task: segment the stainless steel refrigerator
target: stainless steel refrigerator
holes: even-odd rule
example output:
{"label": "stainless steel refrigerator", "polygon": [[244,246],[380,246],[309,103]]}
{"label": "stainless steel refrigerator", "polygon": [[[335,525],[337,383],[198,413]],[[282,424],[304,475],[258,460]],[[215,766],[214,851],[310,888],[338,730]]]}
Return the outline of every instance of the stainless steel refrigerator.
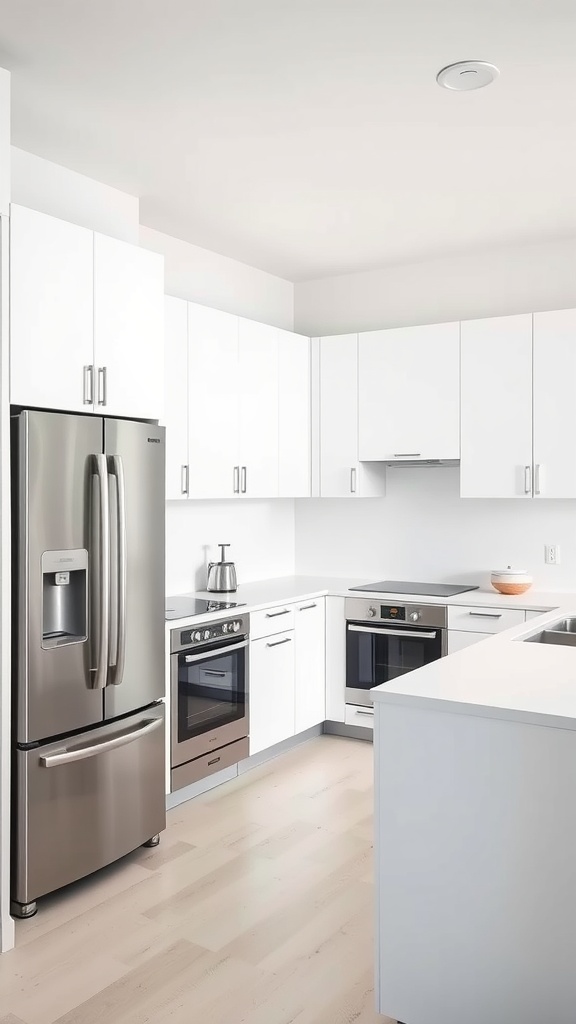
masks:
{"label": "stainless steel refrigerator", "polygon": [[25,410],[12,418],[14,569],[14,726],[12,909],[15,916],[32,916],[39,897],[99,869],[148,841],[152,844],[165,826],[164,721],[165,662],[164,657],[164,429],[148,423]]}

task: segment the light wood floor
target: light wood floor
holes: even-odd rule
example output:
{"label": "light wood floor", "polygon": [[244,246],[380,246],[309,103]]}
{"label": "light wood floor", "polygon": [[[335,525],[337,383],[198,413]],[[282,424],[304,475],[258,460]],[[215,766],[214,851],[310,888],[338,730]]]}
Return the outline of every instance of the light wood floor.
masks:
{"label": "light wood floor", "polygon": [[42,901],[37,917],[17,925],[17,948],[0,959],[0,1024],[237,1024],[387,1024],[373,1009],[372,746],[362,741],[321,736],[228,784],[170,812],[160,847],[153,850],[142,849],[94,876]]}

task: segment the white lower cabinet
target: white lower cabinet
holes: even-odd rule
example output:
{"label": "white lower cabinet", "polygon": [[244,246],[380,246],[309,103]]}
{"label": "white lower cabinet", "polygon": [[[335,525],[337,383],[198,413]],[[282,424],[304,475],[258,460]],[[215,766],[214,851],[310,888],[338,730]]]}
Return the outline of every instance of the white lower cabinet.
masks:
{"label": "white lower cabinet", "polygon": [[447,652],[449,655],[489,637],[493,635],[492,633],[478,632],[469,632],[457,630],[448,630],[448,648]]}
{"label": "white lower cabinet", "polygon": [[255,754],[294,735],[295,719],[295,655],[294,630],[251,641],[250,648],[249,706],[250,755]]}
{"label": "white lower cabinet", "polygon": [[346,708],[345,699],[346,675],[346,630],[345,597],[327,596],[325,600],[325,610],[326,624],[325,629],[326,651],[326,721],[345,723]]}
{"label": "white lower cabinet", "polygon": [[325,598],[318,598],[295,605],[295,735],[326,720],[325,651]]}
{"label": "white lower cabinet", "polygon": [[325,597],[304,600],[291,605],[272,607],[253,613],[251,617],[251,631],[249,679],[250,755],[255,754],[280,742],[323,722],[326,718],[326,674]]}

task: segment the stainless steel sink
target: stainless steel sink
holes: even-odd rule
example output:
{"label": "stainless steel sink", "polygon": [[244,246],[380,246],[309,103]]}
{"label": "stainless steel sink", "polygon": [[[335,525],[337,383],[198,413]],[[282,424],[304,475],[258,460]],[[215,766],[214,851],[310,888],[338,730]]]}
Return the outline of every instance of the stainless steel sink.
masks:
{"label": "stainless steel sink", "polygon": [[555,632],[564,632],[576,634],[576,618],[573,617],[564,619],[557,623],[549,627],[549,629]]}
{"label": "stainless steel sink", "polygon": [[527,642],[543,643],[557,645],[572,646],[576,647],[576,618],[573,617],[564,619],[531,636],[526,638]]}

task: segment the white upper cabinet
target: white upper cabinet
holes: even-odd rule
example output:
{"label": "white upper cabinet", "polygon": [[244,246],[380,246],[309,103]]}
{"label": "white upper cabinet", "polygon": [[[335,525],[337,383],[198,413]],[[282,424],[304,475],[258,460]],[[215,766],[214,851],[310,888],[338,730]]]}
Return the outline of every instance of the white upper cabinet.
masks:
{"label": "white upper cabinet", "polygon": [[240,492],[248,498],[278,497],[279,463],[278,396],[278,336],[275,328],[239,317],[238,341],[239,361],[238,383],[240,406],[239,436],[240,440]]}
{"label": "white upper cabinet", "polygon": [[160,419],[163,413],[164,393],[164,358],[163,351],[164,329],[164,261],[161,255],[97,233],[94,237],[94,361],[96,368],[96,408],[106,414],[138,418]]}
{"label": "white upper cabinet", "polygon": [[368,332],[359,335],[359,460],[425,460],[429,459],[458,460],[459,454],[459,322]]}
{"label": "white upper cabinet", "polygon": [[240,492],[238,334],[238,317],[194,303],[188,303],[188,330],[189,346],[188,369],[189,473],[188,494],[194,498],[219,498],[232,497]]}
{"label": "white upper cabinet", "polygon": [[572,444],[576,433],[576,309],[534,313],[533,399],[534,474],[533,479],[535,498],[576,498],[576,461]]}
{"label": "white upper cabinet", "polygon": [[182,299],[166,297],[164,318],[165,330],[165,372],[164,376],[165,388],[164,416],[162,421],[166,428],[166,500],[176,500],[188,497],[189,464],[188,455],[188,303]]}
{"label": "white upper cabinet", "polygon": [[382,469],[362,465],[358,459],[358,334],[321,337],[314,344],[319,345],[315,364],[319,379],[318,424],[319,446],[319,494],[325,497],[356,497],[377,495],[385,493],[385,480]]}
{"label": "white upper cabinet", "polygon": [[465,321],[461,325],[461,493],[462,497],[491,497],[496,498],[531,497],[532,488],[532,314],[514,316]]}
{"label": "white upper cabinet", "polygon": [[278,330],[278,416],[279,446],[278,463],[279,475],[278,492],[280,497],[303,497],[311,495],[311,398],[310,375],[310,339],[284,330]]}
{"label": "white upper cabinet", "polygon": [[58,219],[17,206],[11,206],[10,231],[11,322],[10,343],[12,404],[149,419],[161,419],[164,395],[163,314],[164,307],[163,260],[162,256]]}
{"label": "white upper cabinet", "polygon": [[10,297],[11,301],[10,354],[10,400],[12,404],[75,411],[92,411],[93,317],[93,235],[91,231],[32,210],[12,205],[10,222]]}

